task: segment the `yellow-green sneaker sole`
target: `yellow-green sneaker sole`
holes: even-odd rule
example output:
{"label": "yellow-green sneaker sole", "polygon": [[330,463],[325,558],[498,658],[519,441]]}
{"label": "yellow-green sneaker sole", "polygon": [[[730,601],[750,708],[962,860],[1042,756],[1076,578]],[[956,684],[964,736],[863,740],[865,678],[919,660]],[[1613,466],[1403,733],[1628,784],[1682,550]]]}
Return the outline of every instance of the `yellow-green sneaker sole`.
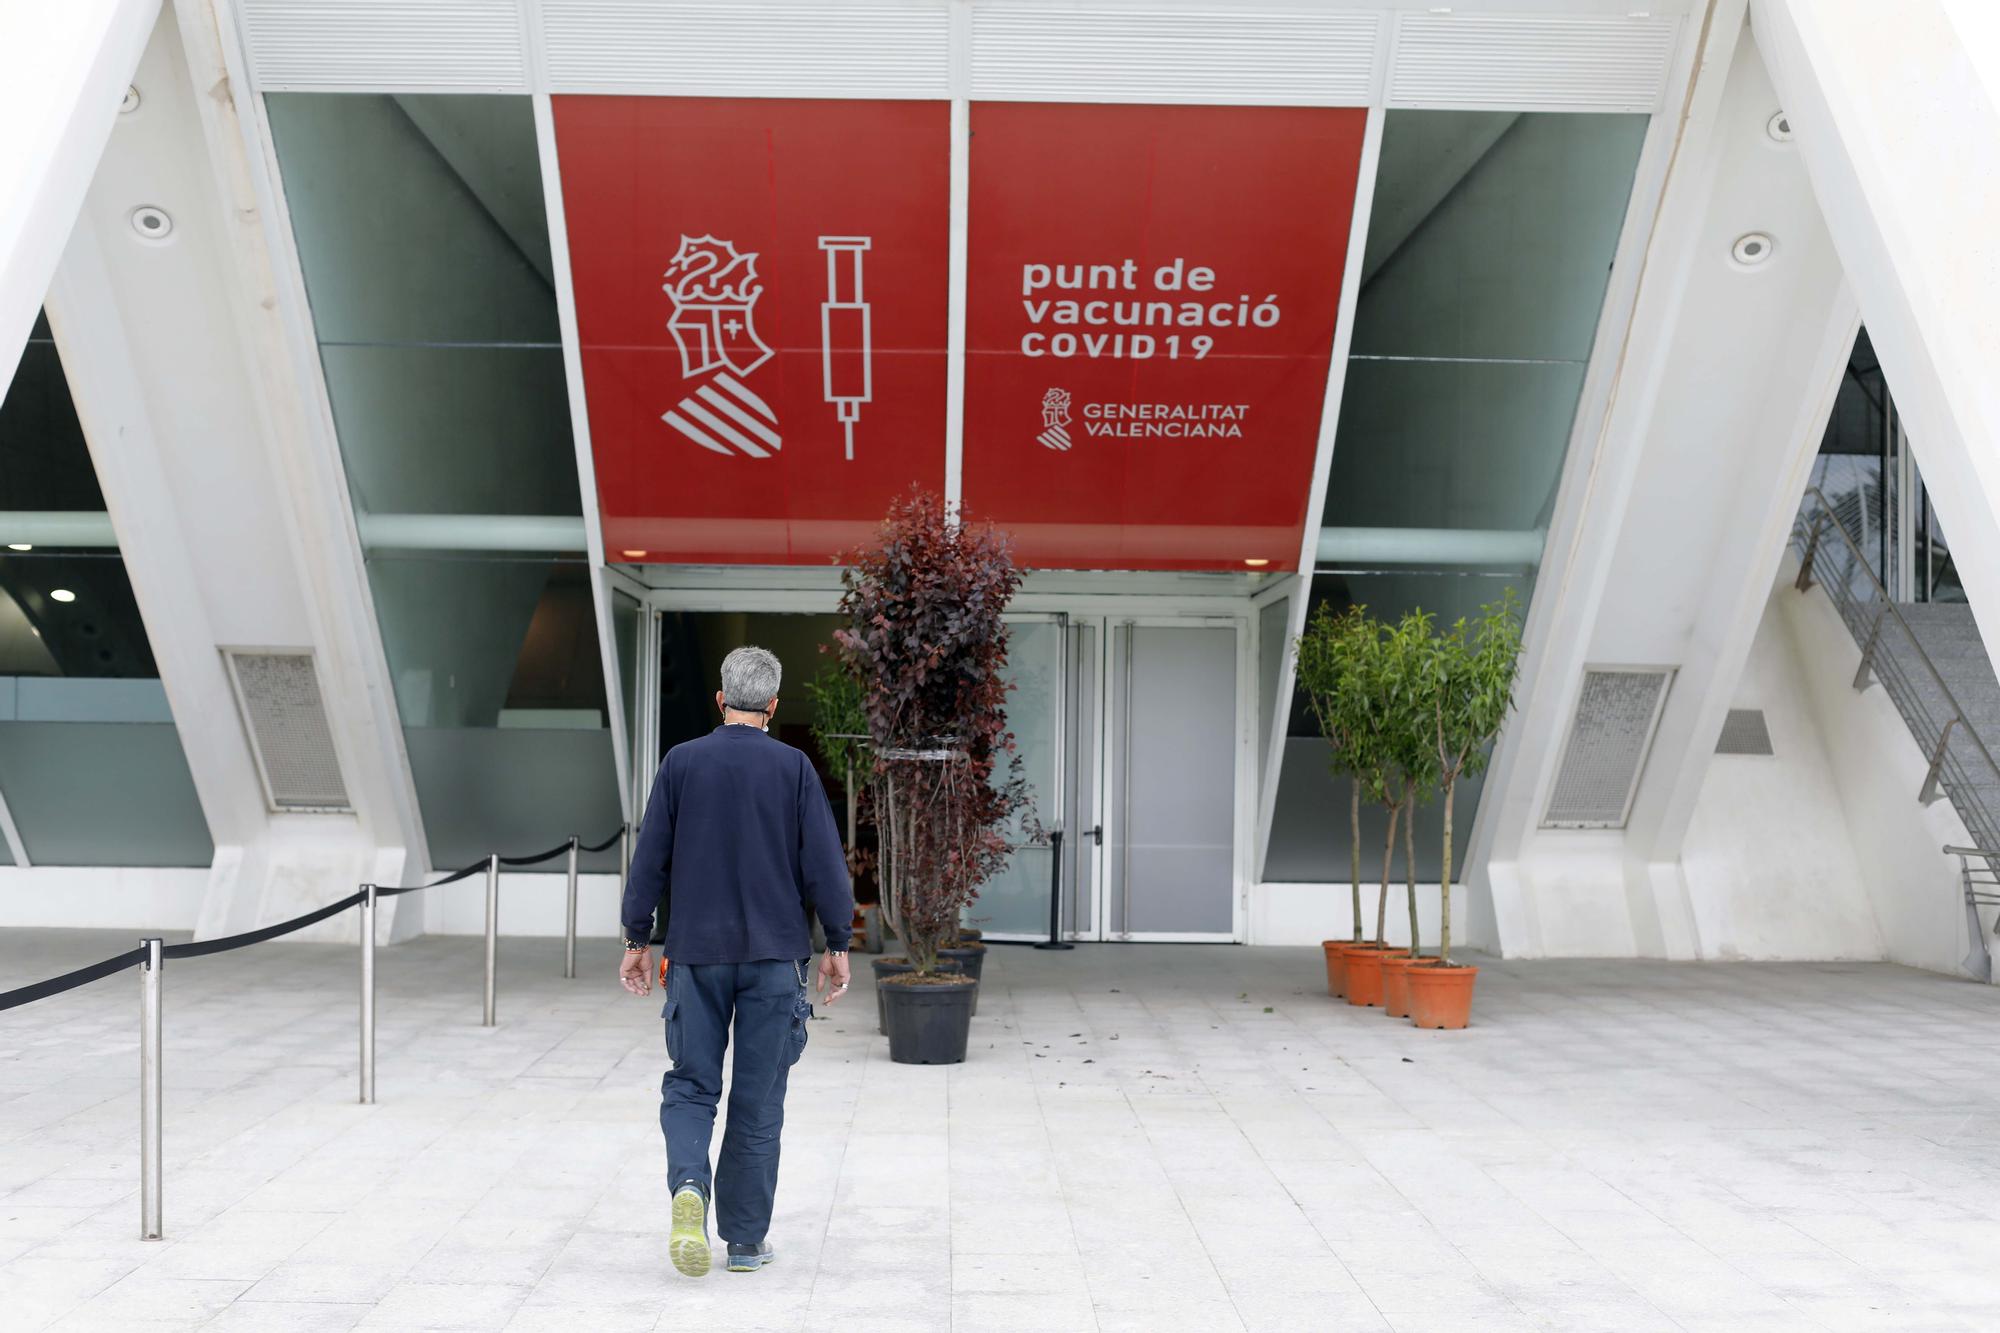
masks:
{"label": "yellow-green sneaker sole", "polygon": [[672,1202],[672,1225],[670,1235],[670,1258],[676,1270],[687,1277],[703,1277],[710,1271],[712,1256],[706,1229],[706,1202],[698,1191],[690,1188],[676,1192]]}

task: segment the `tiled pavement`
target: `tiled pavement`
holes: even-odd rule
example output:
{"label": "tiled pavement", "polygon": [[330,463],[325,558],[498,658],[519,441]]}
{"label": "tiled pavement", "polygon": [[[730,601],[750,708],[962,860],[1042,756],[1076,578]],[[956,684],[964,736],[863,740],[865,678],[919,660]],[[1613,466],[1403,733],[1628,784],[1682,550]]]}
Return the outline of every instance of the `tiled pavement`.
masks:
{"label": "tiled pavement", "polygon": [[[1429,1034],[1326,999],[1316,950],[1092,945],[1064,955],[995,947],[968,1064],[947,1070],[890,1065],[865,984],[820,1024],[793,1078],[772,1270],[686,1281],[667,1267],[656,1100],[662,1058],[657,1007],[616,990],[608,941],[585,946],[586,978],[562,981],[557,941],[504,941],[499,1028],[478,1028],[478,941],[433,938],[382,952],[379,1105],[354,1104],[354,951],[289,943],[168,966],[166,1241],[136,1240],[135,973],[0,1017],[0,1328],[839,1330],[843,1333],[997,1330],[1691,1330],[1992,1328],[2000,1301],[2000,991],[1885,965],[1486,964],[1472,1031]],[[103,933],[0,931],[0,989],[128,947]]]}

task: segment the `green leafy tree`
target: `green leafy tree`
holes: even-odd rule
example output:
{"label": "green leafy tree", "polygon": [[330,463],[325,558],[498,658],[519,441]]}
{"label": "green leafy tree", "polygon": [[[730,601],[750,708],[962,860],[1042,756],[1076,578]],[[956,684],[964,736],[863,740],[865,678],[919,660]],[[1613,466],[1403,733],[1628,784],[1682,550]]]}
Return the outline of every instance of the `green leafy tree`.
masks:
{"label": "green leafy tree", "polygon": [[1482,772],[1490,758],[1491,747],[1512,705],[1522,639],[1518,594],[1510,587],[1501,600],[1485,605],[1472,623],[1462,617],[1436,642],[1428,668],[1429,691],[1433,706],[1436,767],[1435,780],[1443,795],[1440,965],[1450,965],[1450,894],[1453,864],[1453,805],[1456,785],[1462,777]]}
{"label": "green leafy tree", "polygon": [[1360,876],[1360,815],[1365,774],[1374,764],[1366,749],[1370,737],[1365,704],[1377,631],[1364,606],[1355,605],[1338,614],[1324,602],[1315,609],[1297,645],[1297,679],[1321,733],[1330,744],[1330,766],[1334,776],[1350,781],[1352,940],[1358,944],[1363,940]]}
{"label": "green leafy tree", "polygon": [[[1394,776],[1393,789],[1399,808],[1392,820],[1391,837],[1398,816],[1403,830],[1406,873],[1406,897],[1412,954],[1420,950],[1414,835],[1416,809],[1437,785],[1437,753],[1432,741],[1434,702],[1434,667],[1438,643],[1430,613],[1414,608],[1384,635],[1381,673],[1389,724],[1386,744]],[[1384,900],[1387,888],[1387,858],[1385,854]]]}
{"label": "green leafy tree", "polygon": [[843,774],[843,787],[846,794],[847,840],[851,858],[856,839],[859,815],[858,792],[871,774],[871,755],[864,692],[861,680],[846,660],[826,661],[804,687],[815,708],[811,732],[815,744],[831,770]]}
{"label": "green leafy tree", "polygon": [[1368,751],[1373,763],[1365,782],[1370,798],[1382,806],[1387,817],[1375,935],[1377,945],[1386,944],[1386,912],[1398,828],[1403,832],[1406,864],[1406,892],[1413,950],[1419,938],[1415,885],[1413,822],[1420,788],[1427,789],[1436,766],[1431,738],[1433,708],[1428,665],[1432,657],[1434,636],[1430,614],[1419,609],[1406,613],[1395,625],[1374,624],[1366,662],[1364,698],[1368,715]]}

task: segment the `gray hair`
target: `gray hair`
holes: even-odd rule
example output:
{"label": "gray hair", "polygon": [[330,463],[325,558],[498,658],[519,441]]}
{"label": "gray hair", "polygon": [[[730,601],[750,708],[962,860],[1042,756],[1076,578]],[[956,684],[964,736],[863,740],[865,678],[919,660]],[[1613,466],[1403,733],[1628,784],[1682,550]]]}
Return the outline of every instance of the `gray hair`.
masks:
{"label": "gray hair", "polygon": [[762,647],[744,646],[727,653],[721,667],[721,687],[726,706],[741,711],[762,712],[779,692],[782,670],[780,662],[776,655]]}

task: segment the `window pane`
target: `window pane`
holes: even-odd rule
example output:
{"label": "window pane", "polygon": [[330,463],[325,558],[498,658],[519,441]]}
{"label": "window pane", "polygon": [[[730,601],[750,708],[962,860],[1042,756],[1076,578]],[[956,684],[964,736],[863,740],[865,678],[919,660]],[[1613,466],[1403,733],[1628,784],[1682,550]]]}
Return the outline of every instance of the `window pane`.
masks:
{"label": "window pane", "polygon": [[[366,515],[582,515],[532,104],[525,96],[271,94],[267,99],[286,196],[308,289],[337,434],[357,512]],[[397,550],[369,549],[368,572],[433,863],[443,867],[555,845],[571,834],[595,842],[622,818],[588,565],[569,557],[442,550],[453,537],[441,530],[431,551],[421,524],[399,529]],[[585,860],[597,870],[617,867],[616,847]]]}
{"label": "window pane", "polygon": [[[115,547],[64,549],[16,541],[19,534],[3,534],[8,549],[0,550],[0,788],[31,862],[49,865],[209,865],[213,846],[123,561]],[[0,506],[10,511],[103,513],[105,505],[47,322],[39,320],[0,410]],[[0,859],[12,860],[0,842]]]}
{"label": "window pane", "polygon": [[1546,524],[1647,123],[1645,116],[1392,111],[1387,120],[1324,519],[1329,526],[1526,529]]}
{"label": "window pane", "polygon": [[[497,851],[510,855],[555,845],[571,834],[596,842],[615,829],[621,819],[587,570],[580,562],[532,559],[377,557],[367,564],[433,863],[453,868]],[[616,847],[583,859],[593,869],[616,869]]]}
{"label": "window pane", "polygon": [[328,391],[356,506],[363,513],[478,514],[579,514],[581,510],[561,349],[367,346],[327,346],[321,349]]}

